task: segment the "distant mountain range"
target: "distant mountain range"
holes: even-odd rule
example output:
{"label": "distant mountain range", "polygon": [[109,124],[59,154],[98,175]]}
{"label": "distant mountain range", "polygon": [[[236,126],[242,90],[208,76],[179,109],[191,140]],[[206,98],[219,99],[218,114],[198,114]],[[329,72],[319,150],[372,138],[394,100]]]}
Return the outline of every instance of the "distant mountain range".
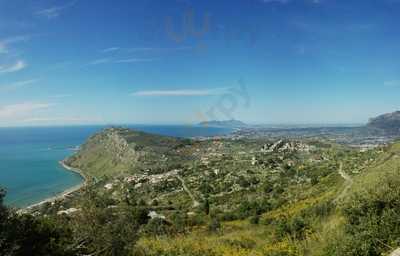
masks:
{"label": "distant mountain range", "polygon": [[370,119],[367,125],[368,128],[372,128],[381,130],[386,133],[392,135],[400,135],[400,111],[395,111],[395,112],[383,114],[376,117]]}
{"label": "distant mountain range", "polygon": [[[395,112],[383,114],[376,117],[370,119],[365,128],[369,131],[376,133],[389,135],[394,136],[400,136],[400,111],[395,111]],[[207,121],[199,123],[200,126],[214,127],[227,128],[240,128],[249,127],[249,125],[239,120],[232,119],[230,120],[215,120]]]}
{"label": "distant mountain range", "polygon": [[236,120],[232,119],[230,120],[225,120],[221,121],[215,120],[203,122],[199,123],[199,125],[204,126],[214,127],[233,128],[238,128],[247,127],[248,125],[243,122]]}

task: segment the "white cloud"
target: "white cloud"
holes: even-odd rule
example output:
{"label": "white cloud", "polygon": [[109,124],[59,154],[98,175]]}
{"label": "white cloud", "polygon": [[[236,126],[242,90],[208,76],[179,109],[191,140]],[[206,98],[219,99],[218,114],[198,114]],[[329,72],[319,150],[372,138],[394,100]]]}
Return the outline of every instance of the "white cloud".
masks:
{"label": "white cloud", "polygon": [[129,52],[133,52],[150,51],[173,51],[186,50],[190,50],[194,49],[194,47],[188,46],[181,46],[183,47],[166,48],[143,47],[131,48],[128,49]]}
{"label": "white cloud", "polygon": [[143,47],[137,47],[135,48],[129,48],[128,51],[133,52],[148,51],[158,50],[162,48]]}
{"label": "white cloud", "polygon": [[60,16],[62,11],[71,7],[75,5],[76,3],[76,1],[65,4],[66,5],[61,6],[55,6],[37,11],[35,14],[38,16],[44,17],[48,19],[52,19],[56,18]]}
{"label": "white cloud", "polygon": [[267,3],[279,3],[284,4],[289,3],[289,0],[262,0],[262,2]]}
{"label": "white cloud", "polygon": [[30,36],[26,35],[20,35],[18,36],[10,37],[0,41],[7,45],[16,43],[21,42],[23,42],[29,40]]}
{"label": "white cloud", "polygon": [[91,122],[96,119],[90,119],[78,117],[38,117],[36,118],[28,118],[23,120],[23,122],[28,123],[40,123],[47,122],[45,123],[52,122],[60,122],[71,123],[80,122],[84,123]]}
{"label": "white cloud", "polygon": [[53,95],[50,97],[55,98],[63,98],[72,97],[72,95],[70,94],[56,94],[58,95]]}
{"label": "white cloud", "polygon": [[181,47],[164,48],[156,47],[138,47],[130,48],[112,47],[106,48],[101,50],[100,52],[105,53],[111,53],[119,51],[119,52],[123,52],[127,53],[132,52],[167,52],[176,51],[191,50],[195,48],[191,46],[183,46]]}
{"label": "white cloud", "polygon": [[102,51],[103,53],[107,53],[117,51],[121,49],[118,47],[111,47],[109,48],[103,49]]}
{"label": "white cloud", "polygon": [[35,79],[30,79],[32,80],[28,80],[20,81],[4,85],[0,85],[0,92],[6,92],[11,91],[24,87],[29,86],[37,82],[39,80]]}
{"label": "white cloud", "polygon": [[33,125],[37,126],[50,125],[67,125],[88,124],[103,124],[105,123],[103,119],[99,117],[94,117],[92,116],[88,118],[87,117],[77,116],[54,117],[44,116],[40,116],[38,117],[30,117],[23,119],[19,122],[19,125],[28,125],[32,126]]}
{"label": "white cloud", "polygon": [[27,41],[29,38],[30,37],[25,35],[21,35],[19,36],[11,37],[0,40],[0,54],[9,53],[9,45],[11,45],[20,42]]}
{"label": "white cloud", "polygon": [[0,107],[0,121],[9,121],[13,120],[13,121],[17,120],[22,117],[25,117],[30,115],[34,112],[40,110],[48,109],[51,105],[52,104],[44,103],[40,103],[24,102],[26,103],[22,103],[7,105]]}
{"label": "white cloud", "polygon": [[195,90],[190,89],[174,90],[159,90],[139,91],[135,92],[130,95],[135,96],[204,96],[219,95],[224,93],[229,89],[227,88],[214,88],[216,89]]}
{"label": "white cloud", "polygon": [[45,117],[43,118],[28,118],[21,121],[25,123],[41,122],[47,122],[56,120],[53,118],[49,118]]}
{"label": "white cloud", "polygon": [[8,49],[6,44],[4,42],[0,42],[0,54],[8,53]]}
{"label": "white cloud", "polygon": [[101,59],[97,59],[87,64],[90,65],[96,65],[108,63],[112,60],[108,58],[103,58]]}
{"label": "white cloud", "polygon": [[60,13],[60,11],[64,8],[60,7],[53,7],[45,9],[44,9],[37,12],[36,11],[36,15],[45,17],[49,19],[53,19],[54,18],[59,17]]}
{"label": "white cloud", "polygon": [[155,60],[153,59],[149,59],[133,58],[129,58],[131,59],[127,59],[115,60],[114,63],[128,63],[143,62],[150,62]]}
{"label": "white cloud", "polygon": [[[287,4],[293,1],[291,0],[260,0],[261,2],[265,3],[269,4],[267,3],[272,3]],[[324,0],[307,0],[304,2],[308,3],[317,4],[315,5],[319,4],[322,4],[322,1]]]}
{"label": "white cloud", "polygon": [[128,63],[145,62],[150,62],[156,60],[154,59],[148,59],[136,58],[132,58],[124,59],[114,60],[110,58],[103,58],[101,59],[97,59],[92,61],[87,64],[90,65],[96,65],[112,63]]}
{"label": "white cloud", "polygon": [[391,80],[389,81],[385,81],[384,84],[385,86],[390,87],[400,87],[400,80]]}
{"label": "white cloud", "polygon": [[0,74],[3,73],[10,73],[19,71],[25,68],[28,65],[22,60],[18,60],[15,64],[7,65],[0,66]]}

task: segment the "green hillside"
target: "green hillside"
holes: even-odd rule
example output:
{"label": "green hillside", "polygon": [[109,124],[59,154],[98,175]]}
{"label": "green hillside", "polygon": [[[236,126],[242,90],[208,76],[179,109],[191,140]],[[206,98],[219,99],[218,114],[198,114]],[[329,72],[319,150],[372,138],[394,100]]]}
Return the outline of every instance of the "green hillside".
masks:
{"label": "green hillside", "polygon": [[66,227],[72,239],[70,246],[83,255],[190,256],[206,255],[215,256],[248,255],[278,256],[287,255],[387,255],[400,245],[400,162],[400,142],[368,150],[362,150],[338,144],[324,139],[283,140],[256,139],[243,139],[185,140],[148,134],[121,128],[111,128],[103,131],[91,137],[74,156],[67,159],[66,163],[97,179],[78,193],[63,200],[43,205],[33,212],[60,227]]}
{"label": "green hillside", "polygon": [[70,166],[82,170],[82,172],[98,179],[104,176],[115,176],[126,173],[134,173],[142,171],[147,168],[151,168],[155,171],[163,171],[159,169],[161,164],[169,165],[175,159],[182,159],[185,157],[177,153],[176,150],[191,142],[186,140],[144,133],[123,128],[110,128],[94,135],[86,142],[76,154],[65,160],[65,163]]}
{"label": "green hillside", "polygon": [[372,161],[362,168],[353,169],[345,167],[357,159],[353,157],[336,160],[343,162],[343,169],[351,180],[347,182],[341,177],[332,172],[315,185],[310,187],[294,186],[291,191],[292,197],[277,207],[267,210],[263,213],[247,218],[231,221],[222,221],[219,231],[211,234],[208,229],[196,228],[189,235],[174,237],[155,238],[150,236],[143,238],[139,241],[140,255],[316,255],[387,255],[399,246],[400,226],[399,212],[400,208],[400,142],[386,148],[382,151],[369,152]]}
{"label": "green hillside", "polygon": [[[142,234],[135,251],[140,255],[259,255],[381,255],[398,246],[397,218],[390,212],[400,208],[395,199],[400,199],[396,185],[400,178],[398,171],[400,166],[400,144],[396,143],[388,147],[371,150],[365,152],[321,140],[294,141],[243,140],[187,141],[122,129],[110,129],[96,135],[83,146],[81,151],[68,161],[71,165],[99,178],[103,176],[101,184],[113,184],[112,189],[104,191],[103,185],[97,186],[96,191],[106,197],[112,197],[115,205],[123,204],[127,189],[132,196],[148,205],[155,205],[154,210],[168,220],[168,225],[158,224],[154,231],[151,221],[143,227]],[[188,253],[198,247],[198,252]]]}

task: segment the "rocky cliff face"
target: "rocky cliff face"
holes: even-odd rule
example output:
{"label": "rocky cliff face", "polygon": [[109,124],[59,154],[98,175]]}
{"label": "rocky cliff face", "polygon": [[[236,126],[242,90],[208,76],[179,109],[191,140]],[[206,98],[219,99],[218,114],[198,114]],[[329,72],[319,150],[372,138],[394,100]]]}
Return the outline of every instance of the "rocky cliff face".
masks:
{"label": "rocky cliff face", "polygon": [[116,173],[129,171],[131,169],[136,165],[139,159],[146,153],[135,150],[135,143],[128,143],[122,133],[123,129],[110,128],[92,136],[81,148],[77,153],[66,160],[66,164],[76,168],[78,168],[92,176],[96,177],[100,177],[104,175],[115,175]]}
{"label": "rocky cliff face", "polygon": [[92,146],[91,144],[99,142],[99,144],[103,146],[104,151],[109,153],[113,155],[114,160],[119,161],[123,163],[128,163],[134,160],[137,160],[139,156],[138,152],[135,151],[135,145],[133,142],[130,146],[126,139],[120,134],[120,130],[114,129],[108,129],[104,134],[99,134],[87,143],[87,147],[90,149]]}
{"label": "rocky cliff face", "polygon": [[370,128],[378,129],[390,135],[396,135],[396,136],[400,135],[400,111],[396,111],[396,112],[384,114],[374,118],[371,118],[367,126]]}
{"label": "rocky cliff face", "polygon": [[96,178],[100,178],[105,175],[109,177],[124,173],[134,173],[141,170],[160,168],[159,172],[164,172],[170,163],[178,162],[182,156],[177,153],[178,149],[188,143],[184,140],[170,137],[155,135],[141,132],[123,128],[110,128],[102,131],[89,138],[87,142],[83,145],[77,153],[65,160],[66,164],[72,167],[80,169],[85,173]]}

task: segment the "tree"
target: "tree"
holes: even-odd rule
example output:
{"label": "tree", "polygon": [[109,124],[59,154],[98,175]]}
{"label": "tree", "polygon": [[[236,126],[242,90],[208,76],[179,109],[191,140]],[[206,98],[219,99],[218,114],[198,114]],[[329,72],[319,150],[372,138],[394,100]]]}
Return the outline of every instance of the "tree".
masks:
{"label": "tree", "polygon": [[[1,189],[0,190],[0,227],[2,227],[1,224],[2,226],[5,222],[8,215],[8,213],[7,208],[3,205],[3,201],[6,193],[5,190]],[[2,228],[0,231],[1,233],[1,230],[5,230]]]}
{"label": "tree", "polygon": [[210,211],[210,204],[208,198],[206,198],[204,204],[204,211],[206,215],[209,215]]}
{"label": "tree", "polygon": [[209,233],[210,232],[219,232],[221,228],[221,224],[217,218],[213,218],[208,226]]}
{"label": "tree", "polygon": [[0,189],[0,255],[8,256],[21,255],[53,255],[57,256],[60,255],[64,256],[75,255],[79,252],[74,245],[73,242],[71,230],[63,226],[58,225],[49,218],[37,217],[27,214],[20,215],[6,208],[3,203],[5,195],[5,191]]}
{"label": "tree", "polygon": [[127,205],[116,208],[110,208],[100,203],[102,197],[93,191],[88,193],[82,203],[82,209],[85,209],[71,219],[70,225],[74,227],[75,239],[82,242],[89,254],[98,255],[108,255],[112,256],[117,255],[119,256],[128,255],[135,243],[138,237],[138,232],[140,225],[144,222],[147,217],[144,209]]}

